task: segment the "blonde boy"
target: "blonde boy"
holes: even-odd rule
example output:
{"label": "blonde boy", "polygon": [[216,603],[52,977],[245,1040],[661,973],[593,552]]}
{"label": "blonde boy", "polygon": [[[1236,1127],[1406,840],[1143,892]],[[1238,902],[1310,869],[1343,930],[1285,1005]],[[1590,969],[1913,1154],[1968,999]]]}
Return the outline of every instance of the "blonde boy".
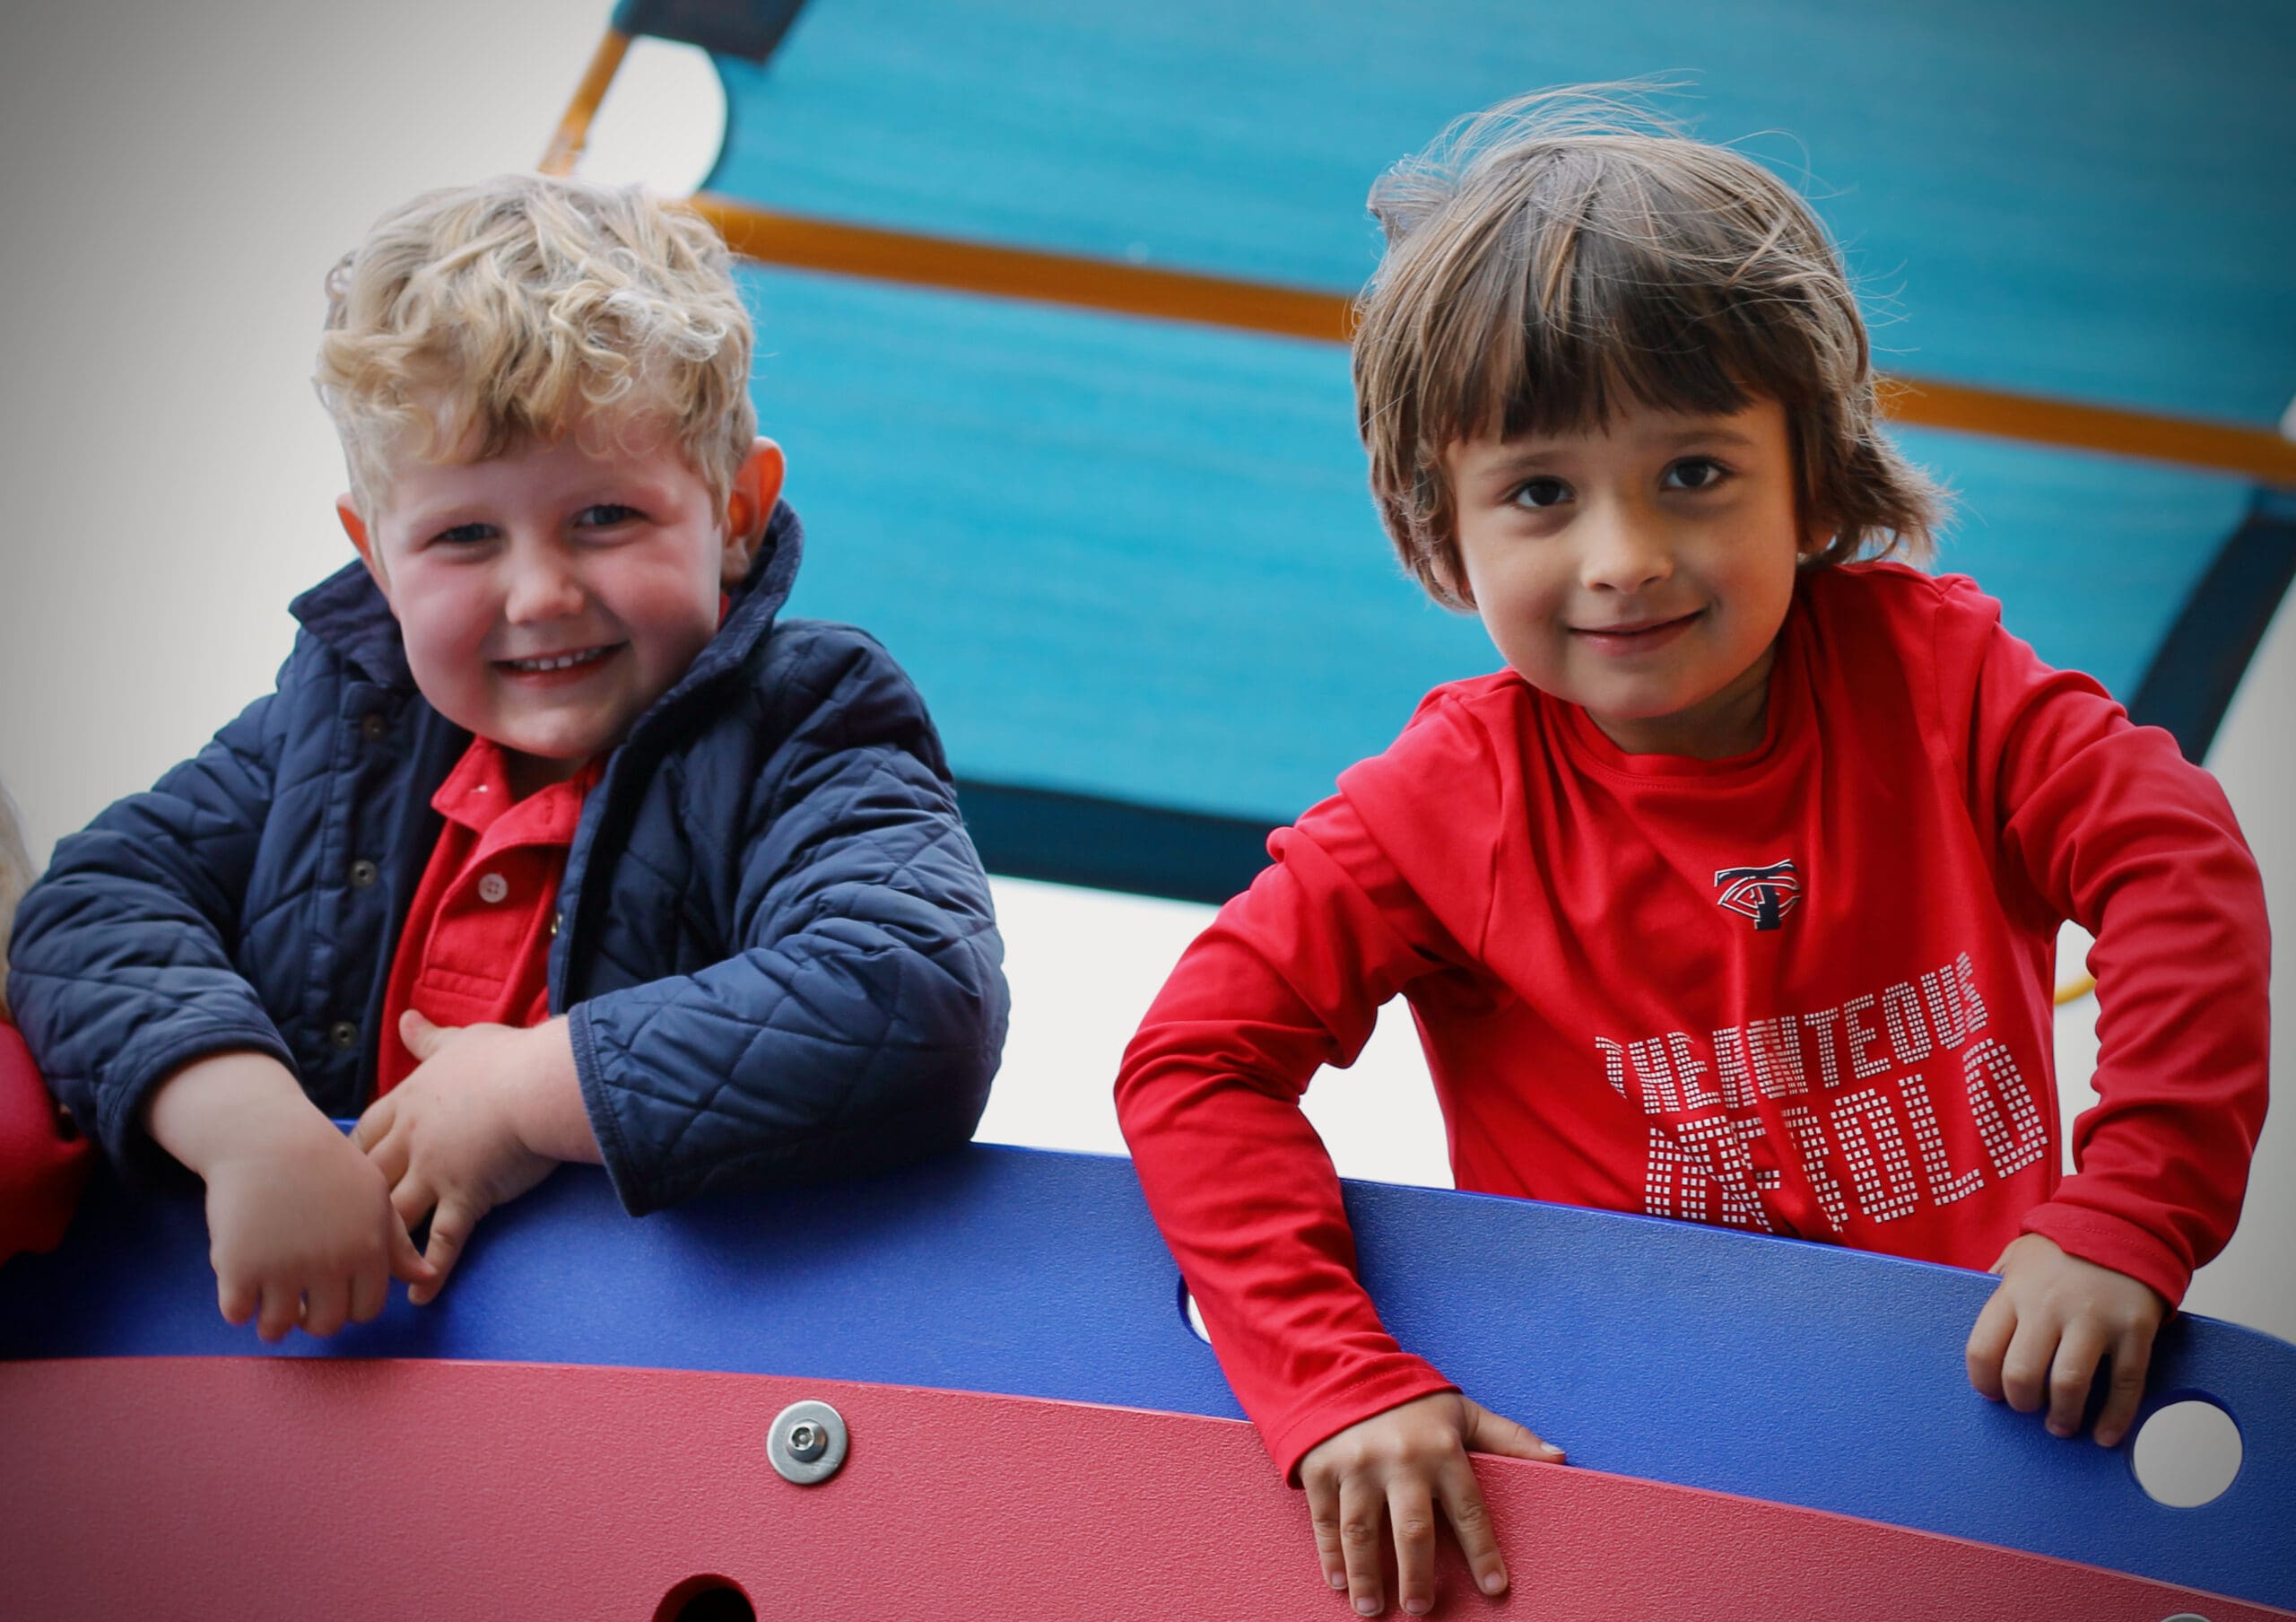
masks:
{"label": "blonde boy", "polygon": [[747,389],[752,334],[722,243],[696,215],[634,189],[516,176],[418,198],[382,220],[334,274],[317,385],[343,438],[352,482],[337,510],[359,558],[292,605],[303,629],[278,683],[196,756],[64,842],[19,916],[10,991],[51,1086],[126,1170],[185,1165],[204,1178],[222,1312],[271,1339],[375,1317],[394,1272],[430,1300],[485,1214],[569,1160],[602,1162],[634,1215],[712,1188],[879,1167],[963,1141],[978,1114],[1000,1047],[1007,1004],[986,882],[959,821],[944,754],[919,698],[883,650],[852,627],[778,618],[799,563],[800,526],[779,497],[783,453],[756,432]]}
{"label": "blonde boy", "polygon": [[[1241,1400],[1306,1495],[1324,1575],[1366,1615],[1385,1608],[1381,1545],[1393,1539],[1405,1609],[1428,1609],[1439,1507],[1487,1592],[1508,1584],[1468,1451],[1560,1461],[1561,1450],[1476,1404],[1388,1337],[1360,1286],[1333,1169],[1296,1103],[1318,1065],[1352,1061],[1388,997],[1410,998],[1445,1112],[1458,1187],[1723,1224],[1999,1272],[1967,1348],[1971,1382],[2072,1435],[2102,1361],[2112,1369],[2095,1436],[2117,1443],[2134,1415],[2155,1328],[2235,1222],[2266,1088],[2266,935],[2258,876],[2216,785],[2086,678],[2044,667],[1970,580],[1864,559],[1926,553],[1935,493],[1879,432],[1865,330],[1832,249],[1801,199],[1752,161],[1565,96],[1501,107],[1374,189],[1388,255],[1363,300],[1354,368],[1374,496],[1403,559],[1435,597],[1479,615],[1506,668],[1431,693],[1401,737],[1270,842],[1275,863],[1189,948],[1128,1050],[1117,1092],[1142,1180]],[[2098,936],[2100,1100],[2074,1129],[2075,1175],[2061,1177],[2052,1066],[2052,948],[2066,917]]]}

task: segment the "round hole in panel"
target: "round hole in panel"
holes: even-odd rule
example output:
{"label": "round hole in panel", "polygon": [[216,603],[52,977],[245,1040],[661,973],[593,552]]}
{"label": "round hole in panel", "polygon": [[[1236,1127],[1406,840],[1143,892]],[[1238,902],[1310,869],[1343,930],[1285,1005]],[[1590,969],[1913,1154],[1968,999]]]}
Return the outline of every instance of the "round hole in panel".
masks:
{"label": "round hole in panel", "polygon": [[730,1579],[712,1573],[692,1576],[671,1588],[655,1611],[653,1622],[756,1622],[756,1613],[745,1592]]}
{"label": "round hole in panel", "polygon": [[2170,1507],[2192,1508],[2210,1503],[2228,1489],[2239,1471],[2243,1449],[2238,1426],[2223,1408],[2208,1400],[2195,1399],[2168,1403],[2150,1416],[2140,1427],[2131,1451],[2131,1467],[2141,1487],[2155,1501]]}
{"label": "round hole in panel", "polygon": [[642,36],[633,39],[594,117],[577,174],[608,184],[641,183],[665,196],[684,196],[695,192],[715,166],[726,130],[726,100],[723,84],[708,53],[698,47]]}
{"label": "round hole in panel", "polygon": [[1177,1285],[1177,1301],[1182,1320],[1193,1335],[1205,1344],[1210,1345],[1209,1333],[1196,1303],[1182,1279]]}

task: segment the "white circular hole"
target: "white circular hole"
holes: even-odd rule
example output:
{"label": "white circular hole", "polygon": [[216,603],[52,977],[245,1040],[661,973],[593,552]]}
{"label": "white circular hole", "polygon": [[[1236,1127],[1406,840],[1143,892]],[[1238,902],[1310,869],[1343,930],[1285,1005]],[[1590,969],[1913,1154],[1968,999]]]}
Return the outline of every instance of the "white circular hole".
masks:
{"label": "white circular hole", "polygon": [[2188,1400],[2166,1405],[2149,1417],[2138,1432],[2132,1451],[2132,1465],[2139,1485],[2154,1501],[2171,1507],[2196,1507],[2218,1498],[2231,1485],[2239,1470],[2243,1450],[2238,1427],[2224,1409],[2206,1400]]}
{"label": "white circular hole", "polygon": [[1181,1296],[1185,1316],[1189,1328],[1199,1339],[1209,1345],[1210,1339],[1208,1330],[1194,1296],[1183,1287]]}
{"label": "white circular hole", "polygon": [[585,178],[609,184],[641,183],[667,196],[686,196],[697,190],[717,161],[726,131],[726,102],[723,84],[708,53],[697,47],[642,36],[633,40],[595,114],[577,172]]}

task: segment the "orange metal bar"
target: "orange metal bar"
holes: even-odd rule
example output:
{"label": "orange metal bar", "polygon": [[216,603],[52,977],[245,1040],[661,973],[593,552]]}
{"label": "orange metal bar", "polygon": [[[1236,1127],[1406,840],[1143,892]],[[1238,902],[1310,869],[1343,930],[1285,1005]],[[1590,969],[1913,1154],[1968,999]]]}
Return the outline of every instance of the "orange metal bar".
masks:
{"label": "orange metal bar", "polygon": [[590,124],[630,46],[631,37],[610,28],[603,37],[537,168],[542,174],[563,176],[572,174],[586,144]]}
{"label": "orange metal bar", "polygon": [[[1328,342],[1345,342],[1352,330],[1352,301],[1344,295],[831,222],[768,210],[704,193],[691,203],[717,226],[735,250],[759,261],[804,269]],[[1903,423],[2156,460],[2250,477],[2266,484],[2296,487],[2296,444],[2260,429],[2029,396],[1896,374],[1883,379],[1883,407]]]}
{"label": "orange metal bar", "polygon": [[759,261],[798,268],[1318,340],[1344,342],[1350,331],[1349,300],[1342,295],[976,242],[918,235],[776,213],[708,193],[690,199],[736,251]]}

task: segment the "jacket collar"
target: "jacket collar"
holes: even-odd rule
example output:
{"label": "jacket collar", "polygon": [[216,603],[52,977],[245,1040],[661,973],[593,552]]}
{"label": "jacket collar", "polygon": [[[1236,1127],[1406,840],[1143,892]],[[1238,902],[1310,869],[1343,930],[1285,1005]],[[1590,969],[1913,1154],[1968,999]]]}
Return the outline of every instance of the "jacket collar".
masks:
{"label": "jacket collar", "polygon": [[[292,600],[290,611],[306,630],[377,683],[404,689],[413,685],[396,619],[361,562],[353,562]],[[735,590],[720,630],[655,708],[740,666],[770,628],[790,593],[802,554],[803,530],[797,516],[786,501],[777,501],[758,552],[744,581]]]}

